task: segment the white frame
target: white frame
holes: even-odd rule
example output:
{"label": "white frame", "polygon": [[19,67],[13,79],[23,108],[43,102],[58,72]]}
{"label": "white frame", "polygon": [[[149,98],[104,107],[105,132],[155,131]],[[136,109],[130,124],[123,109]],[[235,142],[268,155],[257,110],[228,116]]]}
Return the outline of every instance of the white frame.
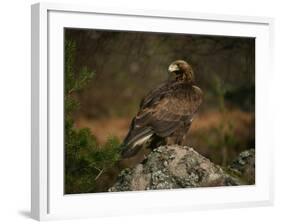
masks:
{"label": "white frame", "polygon": [[[273,204],[273,170],[272,147],[269,133],[262,133],[261,130],[269,130],[271,120],[270,111],[266,105],[273,103],[269,100],[271,78],[273,74],[271,62],[273,45],[273,19],[268,18],[206,14],[198,13],[116,9],[99,9],[89,6],[83,6],[40,3],[32,5],[32,166],[31,175],[32,179],[31,188],[32,197],[31,202],[31,213],[33,218],[40,220],[67,218],[73,218],[146,213],[174,211],[184,211],[188,209],[195,209],[268,205]],[[153,31],[164,32],[162,22],[170,29],[165,31],[179,33],[176,23],[187,23],[191,28],[183,32],[239,36],[253,36],[257,38],[256,50],[256,129],[257,167],[256,176],[257,183],[253,186],[245,186],[221,188],[188,189],[163,191],[129,192],[68,195],[63,195],[61,186],[63,157],[61,146],[63,141],[62,137],[63,107],[62,99],[63,79],[63,60],[62,41],[61,36],[63,27],[74,27]],[[155,22],[156,26],[150,23],[151,27],[144,27],[147,22]],[[126,209],[122,208],[121,203],[127,204]],[[134,26],[130,26],[128,22],[134,21]],[[97,21],[94,26],[90,21]],[[262,169],[258,168],[262,162]]]}

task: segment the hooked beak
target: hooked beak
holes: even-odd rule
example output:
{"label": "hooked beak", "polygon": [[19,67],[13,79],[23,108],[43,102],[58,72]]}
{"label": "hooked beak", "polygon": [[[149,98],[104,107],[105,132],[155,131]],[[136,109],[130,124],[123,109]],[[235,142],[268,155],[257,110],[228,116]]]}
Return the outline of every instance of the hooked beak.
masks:
{"label": "hooked beak", "polygon": [[179,67],[175,64],[171,64],[168,69],[169,73],[170,71],[171,73],[179,70]]}

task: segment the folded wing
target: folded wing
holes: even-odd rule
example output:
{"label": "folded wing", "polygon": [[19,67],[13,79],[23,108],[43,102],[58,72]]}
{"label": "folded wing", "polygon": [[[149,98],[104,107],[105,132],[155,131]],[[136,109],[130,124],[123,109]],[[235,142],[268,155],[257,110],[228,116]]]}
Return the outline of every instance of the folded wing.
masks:
{"label": "folded wing", "polygon": [[129,132],[124,141],[124,149],[122,153],[123,157],[128,157],[136,153],[134,149],[138,145],[142,144],[154,135],[164,138],[169,136],[177,130],[184,121],[188,125],[190,125],[193,116],[202,102],[202,92],[197,86],[190,86],[183,84],[179,84],[169,84],[163,85],[148,94],[142,101],[138,114],[132,121]]}

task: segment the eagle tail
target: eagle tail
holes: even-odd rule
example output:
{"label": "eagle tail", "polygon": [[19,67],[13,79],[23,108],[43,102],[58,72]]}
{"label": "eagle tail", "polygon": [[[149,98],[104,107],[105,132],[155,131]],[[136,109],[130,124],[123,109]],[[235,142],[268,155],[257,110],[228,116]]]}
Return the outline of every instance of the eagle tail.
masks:
{"label": "eagle tail", "polygon": [[122,158],[128,158],[137,154],[142,147],[144,146],[150,141],[153,134],[153,133],[152,129],[148,127],[144,128],[135,128],[134,125],[134,119],[133,121],[130,130],[123,142],[122,146],[121,153]]}
{"label": "eagle tail", "polygon": [[137,145],[133,147],[129,147],[124,145],[123,146],[121,154],[122,159],[130,158],[130,157],[134,156],[140,151],[142,147],[141,145]]}

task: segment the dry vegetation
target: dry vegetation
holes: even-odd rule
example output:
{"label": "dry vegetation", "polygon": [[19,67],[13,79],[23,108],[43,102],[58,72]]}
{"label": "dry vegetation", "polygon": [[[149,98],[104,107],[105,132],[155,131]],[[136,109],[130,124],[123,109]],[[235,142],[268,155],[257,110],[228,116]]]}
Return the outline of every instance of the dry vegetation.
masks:
{"label": "dry vegetation", "polygon": [[[203,155],[209,158],[216,163],[222,163],[222,155],[219,146],[220,142],[216,130],[220,125],[223,119],[223,115],[217,111],[208,111],[210,112],[199,113],[194,119],[194,121],[189,131],[188,137],[186,144],[196,148]],[[94,134],[100,144],[104,144],[110,136],[115,136],[119,139],[123,139],[127,133],[131,120],[129,117],[113,117],[106,119],[104,118],[95,120],[84,117],[76,118],[76,128],[89,128],[92,134]],[[237,139],[236,145],[229,149],[228,161],[232,161],[237,155],[251,144],[251,141],[254,141],[254,136],[251,128],[254,129],[254,114],[236,109],[229,111],[226,115],[226,119],[234,121],[233,124],[233,138]],[[221,130],[222,132],[226,130]]]}

